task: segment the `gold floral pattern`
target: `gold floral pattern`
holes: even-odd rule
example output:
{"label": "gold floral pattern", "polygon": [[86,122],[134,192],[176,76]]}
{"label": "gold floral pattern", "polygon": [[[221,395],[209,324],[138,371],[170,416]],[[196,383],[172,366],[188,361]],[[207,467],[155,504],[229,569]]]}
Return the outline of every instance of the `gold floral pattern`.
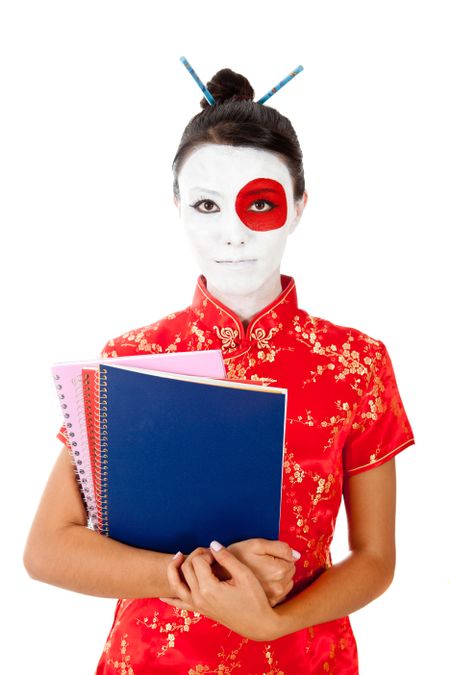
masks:
{"label": "gold floral pattern", "polygon": [[233,349],[237,346],[234,341],[238,334],[238,331],[229,327],[224,327],[219,329],[218,325],[214,325],[213,327],[218,337],[222,342],[222,347],[225,349]]}
{"label": "gold floral pattern", "polygon": [[[192,304],[152,324],[128,332],[107,342],[102,351],[102,357],[121,356],[143,352],[157,353],[211,349],[221,349],[228,378],[254,381],[266,386],[274,385],[288,389],[279,538],[300,551],[302,556],[296,565],[293,588],[287,598],[298,594],[332,565],[330,547],[342,498],[343,483],[352,475],[379,465],[414,443],[413,433],[399,394],[390,357],[383,343],[352,327],[342,326],[309,314],[298,306],[294,278],[281,274],[282,291],[276,299],[250,320],[246,328],[236,314],[208,292],[205,276],[198,277]],[[348,617],[306,628],[267,643],[249,640],[198,613],[177,609],[154,598],[118,600],[115,618],[95,675],[122,673],[137,675],[146,673],[227,674],[236,671],[248,675],[308,673],[329,673],[351,675],[358,673],[357,647]],[[57,436],[65,443],[63,426]]]}
{"label": "gold floral pattern", "polygon": [[201,613],[195,612],[189,612],[185,610],[173,607],[175,616],[170,622],[161,621],[159,617],[160,612],[156,609],[153,613],[153,617],[151,623],[148,617],[140,618],[136,618],[136,625],[140,624],[152,630],[157,630],[162,634],[166,636],[166,642],[161,647],[156,655],[158,658],[163,655],[169,649],[174,647],[175,643],[175,636],[176,632],[186,632],[190,630],[190,627],[202,619]]}

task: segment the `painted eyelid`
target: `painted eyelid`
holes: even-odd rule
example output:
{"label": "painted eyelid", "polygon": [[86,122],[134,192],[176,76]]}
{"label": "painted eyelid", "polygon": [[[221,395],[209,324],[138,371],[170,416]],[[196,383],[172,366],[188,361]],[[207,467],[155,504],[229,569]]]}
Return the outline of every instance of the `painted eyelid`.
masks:
{"label": "painted eyelid", "polygon": [[[272,207],[271,210],[278,207],[278,204],[276,204],[266,199],[256,199],[252,201],[250,205],[251,206],[256,202],[267,202],[265,203]],[[263,213],[262,211],[259,212]],[[258,211],[259,210],[255,211],[258,212]]]}
{"label": "painted eyelid", "polygon": [[[209,213],[216,213],[220,212],[220,208],[213,199],[207,198],[201,198],[194,203],[190,205],[193,209],[194,207],[197,211],[200,204],[206,201],[213,203],[217,208],[219,210],[209,211],[199,211],[204,214]],[[251,206],[257,202],[264,202],[271,207],[270,211],[278,207],[279,205],[265,198],[257,198],[253,199],[250,205]],[[268,211],[262,211],[256,210],[255,213],[265,213]]]}
{"label": "painted eyelid", "polygon": [[202,213],[216,213],[220,211],[220,209],[218,205],[212,200],[208,198],[202,198],[198,200],[195,203],[190,205],[192,207],[196,209],[196,210],[200,210],[197,207],[202,203],[206,201],[208,201],[212,203],[217,207],[218,211],[199,211]]}

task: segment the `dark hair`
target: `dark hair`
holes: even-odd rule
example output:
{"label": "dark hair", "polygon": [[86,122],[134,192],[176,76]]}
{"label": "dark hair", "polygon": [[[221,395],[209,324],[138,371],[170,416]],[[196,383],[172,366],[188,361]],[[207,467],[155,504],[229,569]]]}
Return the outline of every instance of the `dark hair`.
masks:
{"label": "dark hair", "polygon": [[217,103],[211,106],[203,96],[200,102],[203,111],[191,118],[182,135],[172,166],[174,176],[173,187],[174,196],[179,200],[178,174],[182,164],[191,150],[200,144],[209,143],[256,147],[277,153],[286,163],[293,180],[294,191],[294,199],[302,199],[305,188],[303,161],[303,156],[296,133],[289,119],[270,106],[253,102],[254,91],[247,78],[227,68],[218,71],[206,85]]}

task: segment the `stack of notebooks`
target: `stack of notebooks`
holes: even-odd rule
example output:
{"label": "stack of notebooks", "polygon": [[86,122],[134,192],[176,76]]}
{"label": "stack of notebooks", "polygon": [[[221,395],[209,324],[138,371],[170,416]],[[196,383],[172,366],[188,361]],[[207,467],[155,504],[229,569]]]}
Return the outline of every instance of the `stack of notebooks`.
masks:
{"label": "stack of notebooks", "polygon": [[263,386],[252,381],[227,379],[221,350],[208,350],[196,352],[178,352],[159,355],[137,355],[79,362],[55,363],[52,372],[62,411],[77,479],[92,529],[128,545],[163,552],[190,551],[199,546],[207,547],[214,538],[225,545],[254,537],[279,539],[287,395],[287,389]]}

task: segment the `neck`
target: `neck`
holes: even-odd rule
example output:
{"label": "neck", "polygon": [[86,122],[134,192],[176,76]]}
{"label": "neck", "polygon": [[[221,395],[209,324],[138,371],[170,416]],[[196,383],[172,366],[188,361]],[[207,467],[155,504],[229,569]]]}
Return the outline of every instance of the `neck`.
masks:
{"label": "neck", "polygon": [[223,304],[232,310],[241,320],[245,328],[254,316],[260,312],[265,307],[271,303],[279,296],[282,291],[280,272],[279,268],[255,291],[253,291],[246,295],[236,294],[221,291],[212,284],[207,281],[206,285],[209,292]]}

